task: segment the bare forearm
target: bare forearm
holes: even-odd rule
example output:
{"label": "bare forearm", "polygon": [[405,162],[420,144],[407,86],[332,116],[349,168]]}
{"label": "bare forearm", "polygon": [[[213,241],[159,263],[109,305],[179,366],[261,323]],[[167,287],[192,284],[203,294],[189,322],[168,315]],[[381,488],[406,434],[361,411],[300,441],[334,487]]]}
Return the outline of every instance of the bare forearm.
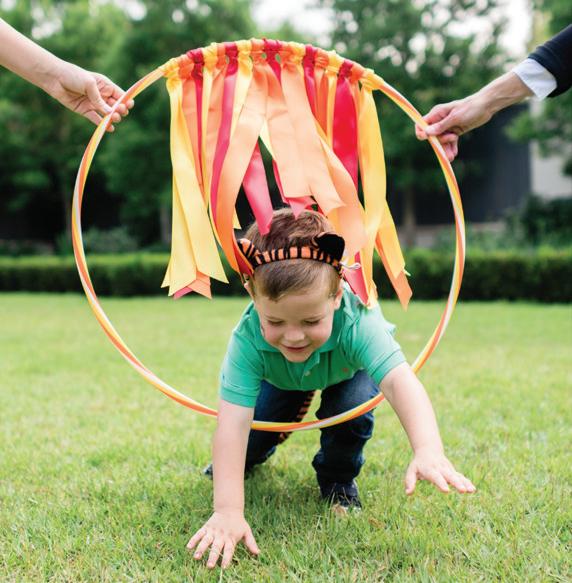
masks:
{"label": "bare forearm", "polygon": [[533,92],[529,88],[514,72],[508,72],[490,83],[477,92],[472,98],[483,101],[492,115],[509,106],[520,102],[526,98],[532,96]]}
{"label": "bare forearm", "polygon": [[443,447],[434,411],[429,398],[423,386],[407,364],[403,364],[390,372],[382,382],[381,389],[387,399],[398,416],[406,432],[412,448],[414,452],[427,448],[443,453]]}
{"label": "bare forearm", "polygon": [[417,480],[422,479],[429,480],[443,492],[449,492],[449,484],[454,486],[461,493],[475,492],[475,488],[471,481],[457,471],[445,455],[435,415],[429,398],[423,386],[407,364],[402,364],[391,371],[383,380],[380,386],[381,390],[396,412],[407,434],[415,456],[408,467],[405,478],[405,490],[408,495],[413,493]]}
{"label": "bare forearm", "polygon": [[234,418],[230,423],[225,415],[224,407],[219,407],[219,419],[213,442],[214,512],[244,511],[244,469],[247,444],[252,414],[248,412],[238,420]]}
{"label": "bare forearm", "polygon": [[0,18],[0,64],[30,82],[45,90],[51,78],[62,62],[59,58],[55,56],[18,32]]}
{"label": "bare forearm", "polygon": [[219,428],[215,434],[213,445],[213,467],[214,489],[214,510],[220,512],[231,510],[243,512],[244,508],[244,448],[237,446],[236,441],[233,445],[231,436],[226,435],[227,432]]}

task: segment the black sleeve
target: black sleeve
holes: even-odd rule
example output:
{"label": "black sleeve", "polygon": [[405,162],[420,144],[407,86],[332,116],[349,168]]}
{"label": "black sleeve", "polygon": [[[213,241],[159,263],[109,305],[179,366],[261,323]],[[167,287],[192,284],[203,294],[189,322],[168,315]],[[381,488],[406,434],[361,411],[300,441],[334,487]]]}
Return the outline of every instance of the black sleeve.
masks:
{"label": "black sleeve", "polygon": [[530,58],[536,61],[551,73],[555,78],[557,82],[557,87],[548,97],[553,97],[565,92],[572,86],[572,23],[544,44],[536,48],[534,52],[529,55]]}

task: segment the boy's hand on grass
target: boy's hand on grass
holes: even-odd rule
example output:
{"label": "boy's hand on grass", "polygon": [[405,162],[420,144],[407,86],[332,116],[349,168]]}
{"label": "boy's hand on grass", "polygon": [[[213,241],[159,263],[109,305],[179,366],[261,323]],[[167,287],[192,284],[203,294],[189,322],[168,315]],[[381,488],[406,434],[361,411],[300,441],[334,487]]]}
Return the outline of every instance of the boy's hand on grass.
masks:
{"label": "boy's hand on grass", "polygon": [[407,495],[411,495],[414,491],[417,480],[426,480],[431,482],[440,490],[447,494],[450,490],[449,485],[452,485],[459,493],[473,493],[477,490],[470,480],[460,473],[456,471],[454,467],[444,454],[429,450],[421,450],[416,452],[414,457],[407,470],[405,478],[405,491]]}
{"label": "boy's hand on grass", "polygon": [[244,518],[243,513],[238,511],[231,512],[214,512],[210,519],[193,536],[187,545],[189,551],[196,547],[194,558],[199,560],[210,547],[210,551],[207,560],[207,568],[214,568],[221,556],[221,567],[226,569],[230,564],[237,545],[242,539],[251,554],[258,555],[260,552],[250,527]]}

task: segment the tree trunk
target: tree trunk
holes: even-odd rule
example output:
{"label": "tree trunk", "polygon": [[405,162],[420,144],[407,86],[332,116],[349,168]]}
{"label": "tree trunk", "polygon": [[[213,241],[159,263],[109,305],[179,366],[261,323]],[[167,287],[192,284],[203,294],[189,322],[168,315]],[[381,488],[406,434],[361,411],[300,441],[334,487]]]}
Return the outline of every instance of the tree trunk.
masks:
{"label": "tree trunk", "polygon": [[416,242],[416,225],[417,227],[415,209],[415,192],[413,186],[408,186],[403,193],[404,206],[403,207],[403,221],[402,225],[404,246],[408,248],[414,247]]}

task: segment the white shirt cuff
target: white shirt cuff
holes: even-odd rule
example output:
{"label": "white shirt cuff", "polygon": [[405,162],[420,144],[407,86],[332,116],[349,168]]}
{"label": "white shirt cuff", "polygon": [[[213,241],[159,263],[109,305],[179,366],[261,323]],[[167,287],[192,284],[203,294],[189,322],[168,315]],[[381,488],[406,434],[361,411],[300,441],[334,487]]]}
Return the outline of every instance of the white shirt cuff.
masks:
{"label": "white shirt cuff", "polygon": [[545,98],[556,89],[557,85],[556,80],[552,74],[535,60],[528,58],[511,70],[513,71],[530,90],[534,93],[537,98],[541,100]]}

